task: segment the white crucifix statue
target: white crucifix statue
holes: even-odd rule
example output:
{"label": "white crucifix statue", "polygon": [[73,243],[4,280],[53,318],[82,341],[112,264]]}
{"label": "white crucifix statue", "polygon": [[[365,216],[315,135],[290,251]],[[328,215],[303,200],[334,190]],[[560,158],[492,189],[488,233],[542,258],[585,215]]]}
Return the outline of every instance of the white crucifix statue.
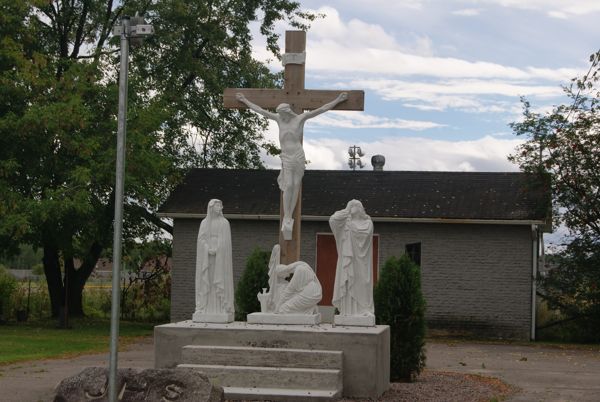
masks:
{"label": "white crucifix statue", "polygon": [[[224,106],[228,108],[248,108],[277,122],[279,129],[279,138],[281,151],[282,169],[277,181],[281,190],[280,228],[281,264],[290,264],[298,260],[300,255],[301,191],[301,183],[304,173],[305,157],[302,145],[304,123],[309,119],[329,110],[364,110],[364,92],[355,90],[351,91],[333,90],[309,90],[304,88],[305,76],[305,61],[306,31],[287,31],[285,38],[285,53],[282,58],[284,69],[284,89],[227,88],[224,93]],[[267,111],[274,108],[275,112]]]}

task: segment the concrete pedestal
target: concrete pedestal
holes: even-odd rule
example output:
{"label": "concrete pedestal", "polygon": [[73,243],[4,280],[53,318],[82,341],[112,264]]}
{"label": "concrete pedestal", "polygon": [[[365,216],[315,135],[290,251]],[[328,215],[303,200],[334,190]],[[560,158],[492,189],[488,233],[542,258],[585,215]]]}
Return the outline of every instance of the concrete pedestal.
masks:
{"label": "concrete pedestal", "polygon": [[183,363],[182,352],[185,345],[225,346],[274,348],[343,351],[343,395],[350,397],[377,398],[389,388],[390,340],[390,331],[388,326],[361,327],[335,327],[330,324],[323,324],[310,326],[296,325],[276,325],[248,324],[244,322],[235,322],[227,324],[195,323],[190,321],[168,324],[155,327],[154,332],[155,356],[155,368],[173,367]]}
{"label": "concrete pedestal", "polygon": [[262,313],[255,313],[247,314],[247,320],[248,324],[264,324],[287,325],[315,325],[321,323],[321,317],[320,313],[314,314],[284,314]]}
{"label": "concrete pedestal", "polygon": [[234,321],[234,314],[232,313],[214,314],[210,314],[195,312],[192,317],[192,321],[198,323],[230,323]]}
{"label": "concrete pedestal", "polygon": [[374,315],[364,316],[350,316],[334,315],[334,321],[335,325],[346,326],[364,326],[368,327],[375,326],[376,321]]}

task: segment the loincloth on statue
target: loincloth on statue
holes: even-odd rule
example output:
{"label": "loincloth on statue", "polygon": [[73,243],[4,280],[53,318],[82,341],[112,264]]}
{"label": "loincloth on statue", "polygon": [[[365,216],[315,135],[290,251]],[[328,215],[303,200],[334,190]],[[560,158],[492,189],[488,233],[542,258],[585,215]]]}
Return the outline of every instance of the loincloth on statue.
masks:
{"label": "loincloth on statue", "polygon": [[303,177],[305,169],[305,155],[304,151],[301,147],[298,151],[293,154],[287,154],[281,153],[280,156],[282,164],[282,168],[279,175],[277,179],[278,184],[281,191],[285,191],[286,185],[291,180],[290,175],[294,175],[299,177],[300,179]]}

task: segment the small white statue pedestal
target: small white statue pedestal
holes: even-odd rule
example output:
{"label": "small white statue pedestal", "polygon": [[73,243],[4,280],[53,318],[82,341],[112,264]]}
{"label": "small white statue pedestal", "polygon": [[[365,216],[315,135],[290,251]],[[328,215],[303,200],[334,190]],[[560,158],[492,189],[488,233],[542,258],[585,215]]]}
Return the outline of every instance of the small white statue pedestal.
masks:
{"label": "small white statue pedestal", "polygon": [[334,324],[340,326],[362,326],[366,327],[375,326],[376,319],[374,315],[362,315],[364,316],[358,315],[350,316],[334,315]]}
{"label": "small white statue pedestal", "polygon": [[264,313],[255,313],[247,314],[247,324],[268,324],[291,325],[316,325],[321,323],[321,313],[311,314],[284,314]]}
{"label": "small white statue pedestal", "polygon": [[192,321],[196,323],[230,323],[234,321],[234,313],[212,313],[214,314],[195,312],[192,317]]}

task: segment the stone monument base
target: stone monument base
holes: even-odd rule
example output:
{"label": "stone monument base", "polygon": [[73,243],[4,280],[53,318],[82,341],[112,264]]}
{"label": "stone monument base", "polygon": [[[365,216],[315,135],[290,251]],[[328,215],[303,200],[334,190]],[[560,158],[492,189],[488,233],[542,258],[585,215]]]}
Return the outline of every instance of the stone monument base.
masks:
{"label": "stone monument base", "polygon": [[[184,321],[154,327],[155,368],[183,367],[193,361],[198,370],[203,370],[216,376],[229,376],[231,383],[223,383],[226,398],[239,399],[258,399],[249,395],[243,397],[236,391],[236,387],[249,387],[251,377],[261,376],[261,382],[254,385],[264,389],[284,387],[277,384],[268,384],[270,380],[276,381],[279,376],[288,373],[290,363],[294,364],[294,377],[299,381],[305,379],[307,384],[314,384],[310,392],[319,388],[317,383],[335,375],[331,370],[318,370],[301,368],[307,362],[323,364],[335,354],[340,353],[342,362],[341,372],[342,396],[376,399],[389,388],[390,368],[390,328],[384,325],[369,327],[345,327],[328,324],[312,325],[284,325],[250,324],[243,322],[234,322],[226,324],[196,323]],[[211,355],[210,349],[219,350],[218,361],[207,362]],[[237,359],[241,356],[244,364],[253,367],[241,367]],[[288,395],[277,399],[289,401],[295,399]],[[224,373],[226,368],[238,370],[234,373]],[[263,399],[274,399],[263,392]],[[288,379],[280,378],[283,383]],[[280,352],[275,354],[273,348]]]}
{"label": "stone monument base", "polygon": [[375,326],[376,321],[374,315],[362,316],[350,316],[334,315],[334,324],[341,326],[359,326],[370,327]]}
{"label": "stone monument base", "polygon": [[260,313],[255,313],[247,314],[247,320],[248,324],[263,324],[286,325],[313,325],[320,324],[321,320],[321,313],[313,314],[284,314],[264,313]]}
{"label": "stone monument base", "polygon": [[229,323],[234,321],[234,313],[210,314],[205,313],[195,312],[192,317],[192,321],[198,323]]}

